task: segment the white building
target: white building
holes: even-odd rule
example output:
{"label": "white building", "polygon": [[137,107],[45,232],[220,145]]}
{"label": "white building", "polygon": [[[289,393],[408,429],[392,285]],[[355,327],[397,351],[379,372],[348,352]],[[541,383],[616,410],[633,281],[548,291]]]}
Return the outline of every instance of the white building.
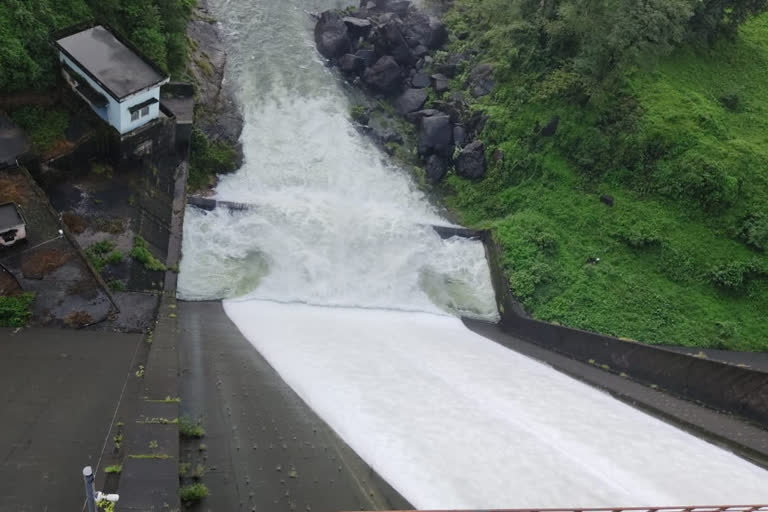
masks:
{"label": "white building", "polygon": [[149,60],[130,47],[106,27],[99,25],[59,39],[55,41],[64,75],[77,94],[90,104],[95,113],[119,132],[123,136],[156,120],[160,115],[160,87],[169,82],[169,77]]}

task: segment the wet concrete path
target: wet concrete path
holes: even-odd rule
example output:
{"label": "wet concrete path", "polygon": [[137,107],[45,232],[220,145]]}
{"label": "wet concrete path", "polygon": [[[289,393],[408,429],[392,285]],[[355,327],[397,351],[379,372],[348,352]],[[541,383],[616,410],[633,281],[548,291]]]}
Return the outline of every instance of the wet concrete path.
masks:
{"label": "wet concrete path", "polygon": [[204,452],[195,446],[186,446],[187,457],[196,458],[205,457],[208,470],[203,480],[212,492],[198,509],[216,511],[253,510],[323,512],[383,509],[411,509],[403,498],[378,476],[307,406],[241,334],[227,316],[219,302],[191,303],[180,302],[178,306],[180,329],[180,353],[182,376],[182,414],[201,419],[206,432]]}

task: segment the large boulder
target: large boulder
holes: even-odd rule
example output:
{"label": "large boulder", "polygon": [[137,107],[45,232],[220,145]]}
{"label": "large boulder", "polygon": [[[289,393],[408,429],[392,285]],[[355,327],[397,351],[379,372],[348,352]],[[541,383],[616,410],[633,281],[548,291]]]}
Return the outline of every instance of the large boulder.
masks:
{"label": "large boulder", "polygon": [[355,56],[361,58],[364,62],[366,67],[372,66],[377,60],[376,52],[371,49],[359,49],[355,54]]}
{"label": "large boulder", "polygon": [[454,144],[458,147],[463,147],[465,143],[467,138],[466,129],[461,125],[455,125],[453,129]]}
{"label": "large boulder", "polygon": [[404,116],[405,115],[420,110],[427,101],[428,95],[427,90],[413,88],[407,90],[397,98],[394,100],[393,105],[397,113]]}
{"label": "large boulder", "polygon": [[437,93],[442,93],[448,91],[450,88],[450,79],[444,75],[439,73],[432,75],[433,87]]}
{"label": "large boulder", "polygon": [[420,123],[423,118],[443,114],[439,111],[434,109],[425,109],[423,110],[417,111],[406,115],[405,117],[409,122],[417,124]]}
{"label": "large boulder", "polygon": [[406,66],[413,66],[418,60],[413,51],[404,38],[400,28],[400,24],[396,21],[392,20],[379,28],[378,32],[374,38],[374,42],[376,49],[378,55],[391,55],[400,64]]}
{"label": "large boulder", "polygon": [[453,149],[453,130],[449,116],[442,114],[425,117],[421,120],[418,149],[419,153],[423,156],[435,154],[448,158],[452,157]]}
{"label": "large boulder", "polygon": [[339,14],[334,11],[326,11],[321,14],[315,28],[315,40],[318,51],[326,58],[331,59],[341,56],[349,52],[351,48],[351,42],[346,25]]}
{"label": "large boulder", "polygon": [[435,154],[433,154],[427,158],[425,166],[425,173],[429,181],[434,184],[442,180],[447,173],[448,169],[447,161],[443,158]]}
{"label": "large boulder", "polygon": [[495,85],[493,78],[493,69],[492,65],[486,63],[475,66],[471,71],[468,83],[472,96],[476,98],[485,96],[491,93]]}
{"label": "large boulder", "polygon": [[359,38],[366,38],[370,32],[373,26],[372,22],[368,19],[355,17],[344,17],[343,21],[346,25],[349,36],[355,41]]}
{"label": "large boulder", "polygon": [[363,0],[361,3],[361,7],[367,7],[369,10],[381,13],[392,13],[402,18],[406,17],[408,14],[412,3],[408,0],[377,0],[369,1]]}
{"label": "large boulder", "polygon": [[431,78],[427,74],[422,72],[418,72],[412,77],[411,82],[412,87],[417,88],[425,88],[431,86]]}
{"label": "large boulder", "polygon": [[455,162],[455,168],[457,175],[470,179],[478,179],[483,177],[486,171],[485,148],[483,143],[479,141],[474,141],[462,149]]}
{"label": "large boulder", "polygon": [[377,61],[374,65],[366,69],[363,78],[366,84],[373,89],[386,95],[394,95],[402,88],[402,70],[392,56],[384,56]]}
{"label": "large boulder", "polygon": [[406,40],[411,47],[416,47],[421,46],[427,49],[438,49],[448,41],[448,33],[446,28],[438,18],[421,13],[417,13],[410,16],[405,20],[402,32]]}
{"label": "large boulder", "polygon": [[365,68],[366,64],[364,59],[355,55],[349,54],[345,54],[339,59],[338,64],[341,71],[348,74],[358,74],[362,72]]}

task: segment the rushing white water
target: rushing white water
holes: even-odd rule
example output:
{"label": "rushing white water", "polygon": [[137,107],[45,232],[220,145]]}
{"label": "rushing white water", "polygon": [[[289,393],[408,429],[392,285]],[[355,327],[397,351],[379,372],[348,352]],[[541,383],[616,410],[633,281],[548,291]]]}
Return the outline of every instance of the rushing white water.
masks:
{"label": "rushing white water", "polygon": [[254,209],[236,213],[187,209],[179,294],[184,299],[227,298],[225,312],[289,384],[368,462],[413,504],[422,507],[486,507],[639,505],[768,500],[768,474],[733,455],[645,415],[593,389],[470,332],[450,312],[495,319],[495,303],[481,244],[461,239],[442,241],[427,225],[445,223],[408,178],[353,129],[348,119],[349,105],[338,81],[317,56],[311,38],[311,20],[303,13],[341,5],[334,1],[214,0],[213,9],[228,33],[232,70],[244,107],[246,124],[242,139],[247,162],[240,171],[223,179],[215,191],[219,199],[256,204]]}

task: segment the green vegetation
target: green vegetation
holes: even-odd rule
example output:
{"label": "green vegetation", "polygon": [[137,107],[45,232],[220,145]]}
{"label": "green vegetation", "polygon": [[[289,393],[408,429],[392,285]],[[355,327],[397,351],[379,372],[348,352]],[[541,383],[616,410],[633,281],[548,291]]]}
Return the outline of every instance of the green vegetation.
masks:
{"label": "green vegetation", "polygon": [[[450,51],[481,50],[472,63],[494,63],[496,86],[493,95],[476,100],[472,107],[490,116],[481,138],[486,143],[489,169],[485,178],[474,183],[450,174],[442,187],[449,207],[468,225],[493,229],[503,249],[503,266],[515,294],[537,319],[648,342],[746,350],[768,350],[765,313],[768,309],[768,260],[764,251],[768,238],[768,99],[768,15],[749,16],[766,10],[766,2],[659,0],[653,2],[562,0],[458,0],[447,18],[453,33],[468,32],[469,38],[452,41]],[[557,115],[561,119],[555,137],[544,137],[537,131]],[[453,83],[463,89],[471,65]],[[614,207],[601,203],[601,195],[612,195]]]}
{"label": "green vegetation", "polygon": [[112,474],[117,474],[121,473],[122,469],[122,465],[118,464],[116,465],[111,465],[106,467],[104,471],[105,473]]}
{"label": "green vegetation", "polygon": [[0,74],[0,92],[32,90],[39,90],[54,85],[56,78],[54,53],[49,45],[50,32],[63,29],[78,23],[96,20],[108,23],[136,46],[160,67],[175,76],[183,72],[186,62],[186,25],[196,1],[192,0],[38,0],[31,2],[24,0],[5,0],[0,11]]}
{"label": "green vegetation", "polygon": [[112,280],[107,283],[108,288],[113,292],[124,292],[127,288],[125,281],[121,280]]}
{"label": "green vegetation", "polygon": [[182,438],[201,438],[205,435],[205,431],[199,423],[185,417],[181,417],[178,422],[179,426],[179,433]]}
{"label": "green vegetation", "polygon": [[187,184],[190,191],[200,190],[210,186],[217,175],[234,171],[237,167],[237,152],[233,146],[224,140],[211,140],[200,130],[194,127],[191,138],[189,173]]}
{"label": "green vegetation", "polygon": [[123,259],[123,254],[119,251],[115,249],[115,243],[108,240],[95,243],[88,247],[85,252],[89,260],[99,274],[107,264],[119,264]]}
{"label": "green vegetation", "polygon": [[67,112],[59,108],[45,108],[37,106],[24,106],[14,111],[11,116],[16,124],[27,132],[35,150],[42,153],[52,150],[57,142],[65,138],[65,131],[69,122],[69,116]]}
{"label": "green vegetation", "polygon": [[25,327],[31,316],[31,306],[35,298],[35,293],[25,293],[20,295],[10,296],[0,296],[0,327]]}
{"label": "green vegetation", "polygon": [[203,484],[199,482],[183,486],[179,490],[179,495],[182,502],[189,503],[194,503],[200,501],[209,495],[208,488]]}
{"label": "green vegetation", "polygon": [[101,499],[103,500],[99,500],[96,504],[99,510],[103,512],[114,512],[116,506],[116,502],[111,502],[105,499]]}
{"label": "green vegetation", "polygon": [[132,258],[141,263],[147,270],[154,271],[165,271],[166,267],[163,263],[154,257],[149,251],[146,240],[138,235],[134,237],[134,242],[132,250],[130,254]]}
{"label": "green vegetation", "polygon": [[166,454],[150,453],[152,454],[134,454],[128,455],[129,458],[138,459],[162,459],[162,460],[171,458],[171,456]]}

